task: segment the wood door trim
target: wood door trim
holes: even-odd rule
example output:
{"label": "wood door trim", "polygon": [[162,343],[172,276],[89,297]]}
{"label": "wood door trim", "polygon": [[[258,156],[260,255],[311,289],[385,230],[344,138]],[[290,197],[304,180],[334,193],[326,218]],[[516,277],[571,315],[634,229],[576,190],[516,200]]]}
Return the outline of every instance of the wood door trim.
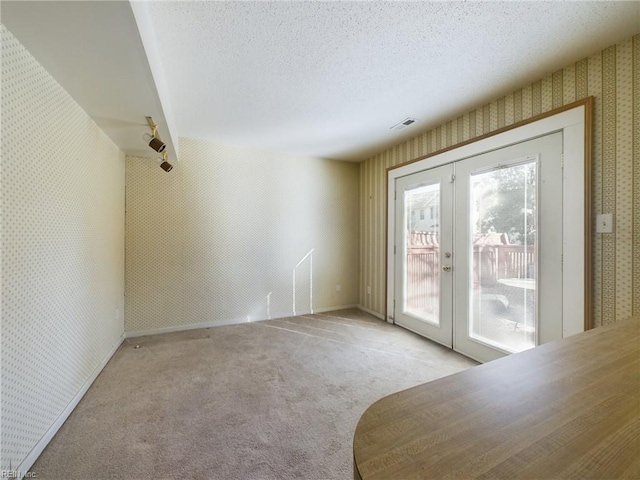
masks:
{"label": "wood door trim", "polygon": [[[385,168],[385,228],[388,229],[389,203],[389,172],[398,168],[406,166],[479,141],[510,131],[578,107],[584,106],[584,218],[584,250],[584,327],[585,331],[593,328],[592,313],[592,265],[593,261],[592,242],[592,207],[591,203],[592,177],[593,109],[594,99],[592,95],[585,98],[537,115],[530,118],[479,136],[390,167]],[[384,244],[385,257],[384,270],[385,287],[384,304],[384,316],[388,320],[388,236],[386,233]]]}

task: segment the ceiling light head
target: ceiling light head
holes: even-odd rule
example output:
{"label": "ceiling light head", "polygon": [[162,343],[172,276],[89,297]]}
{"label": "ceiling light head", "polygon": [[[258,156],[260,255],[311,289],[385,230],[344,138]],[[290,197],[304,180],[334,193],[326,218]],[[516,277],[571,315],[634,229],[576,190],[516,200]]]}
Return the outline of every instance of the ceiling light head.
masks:
{"label": "ceiling light head", "polygon": [[160,166],[164,171],[168,173],[169,172],[173,169],[173,166],[165,160],[160,165]]}
{"label": "ceiling light head", "polygon": [[154,150],[159,153],[163,153],[164,152],[166,148],[166,144],[161,140],[159,138],[148,133],[145,133],[144,136],[145,141],[147,141],[149,146]]}
{"label": "ceiling light head", "polygon": [[168,173],[169,172],[173,169],[173,165],[168,162],[167,159],[167,154],[168,153],[164,152],[161,157],[156,158],[155,161],[164,171]]}
{"label": "ceiling light head", "polygon": [[145,133],[143,137],[150,147],[157,152],[162,154],[162,157],[157,158],[155,160],[165,172],[169,172],[174,168],[167,160],[166,144],[159,138],[157,125],[149,115],[145,118],[151,130],[151,134]]}

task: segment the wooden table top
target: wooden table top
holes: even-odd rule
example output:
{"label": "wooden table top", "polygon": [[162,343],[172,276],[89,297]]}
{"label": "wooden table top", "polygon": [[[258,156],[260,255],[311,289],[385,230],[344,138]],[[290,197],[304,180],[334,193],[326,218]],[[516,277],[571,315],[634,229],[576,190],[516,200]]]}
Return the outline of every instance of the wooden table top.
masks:
{"label": "wooden table top", "polygon": [[422,479],[595,479],[640,478],[640,317],[635,317],[478,366],[459,373],[384,397],[366,410],[357,426],[354,439],[354,478],[363,480]]}

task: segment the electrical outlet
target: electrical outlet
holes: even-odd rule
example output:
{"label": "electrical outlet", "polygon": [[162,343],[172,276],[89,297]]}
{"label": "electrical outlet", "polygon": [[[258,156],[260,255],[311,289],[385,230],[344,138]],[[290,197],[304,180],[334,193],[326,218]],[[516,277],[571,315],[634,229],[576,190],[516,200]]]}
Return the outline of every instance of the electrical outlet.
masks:
{"label": "electrical outlet", "polygon": [[336,284],[335,289],[336,292],[340,292],[342,288],[341,284]]}
{"label": "electrical outlet", "polygon": [[613,233],[613,214],[598,214],[596,217],[596,233]]}
{"label": "electrical outlet", "polygon": [[371,295],[371,286],[367,286],[367,295]]}
{"label": "electrical outlet", "polygon": [[120,319],[120,311],[119,307],[116,307],[115,310],[115,319],[118,320]]}

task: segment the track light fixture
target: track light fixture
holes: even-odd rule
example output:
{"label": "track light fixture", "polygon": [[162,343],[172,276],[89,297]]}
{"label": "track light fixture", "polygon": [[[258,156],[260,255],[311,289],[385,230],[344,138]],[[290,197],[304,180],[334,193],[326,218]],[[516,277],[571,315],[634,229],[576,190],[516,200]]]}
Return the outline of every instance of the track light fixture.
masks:
{"label": "track light fixture", "polygon": [[163,152],[163,157],[162,155],[160,166],[164,171],[168,173],[169,172],[173,169],[173,166],[167,161],[167,157],[166,152]]}
{"label": "track light fixture", "polygon": [[147,122],[151,130],[151,134],[145,133],[143,137],[150,147],[157,152],[162,154],[162,157],[156,159],[162,169],[166,172],[170,172],[173,168],[173,167],[167,160],[166,144],[161,140],[158,134],[157,130],[157,126],[151,117],[146,117]]}
{"label": "track light fixture", "polygon": [[159,139],[158,137],[145,133],[144,136],[145,141],[147,142],[150,147],[159,153],[163,153],[166,148],[166,144]]}
{"label": "track light fixture", "polygon": [[145,133],[143,137],[150,147],[159,153],[163,153],[166,148],[166,144],[159,138],[157,131],[157,126],[151,117],[145,117],[151,129],[151,134]]}

